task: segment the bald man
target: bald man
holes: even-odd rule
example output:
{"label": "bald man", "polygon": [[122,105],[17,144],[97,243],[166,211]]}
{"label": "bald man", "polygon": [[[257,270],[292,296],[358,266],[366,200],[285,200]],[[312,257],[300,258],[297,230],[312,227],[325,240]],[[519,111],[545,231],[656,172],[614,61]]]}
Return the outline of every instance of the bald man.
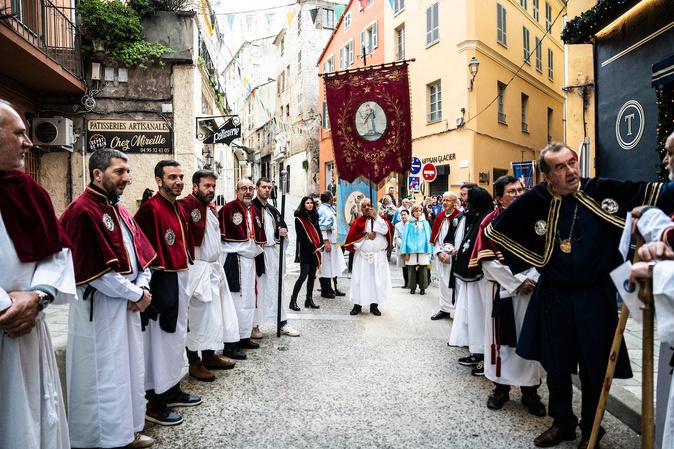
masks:
{"label": "bald man", "polygon": [[73,300],[76,292],[74,271],[69,241],[56,216],[48,193],[29,176],[19,170],[24,166],[24,157],[32,147],[24,122],[8,102],[0,100],[0,252],[2,259],[0,274],[0,414],[0,448],[58,449],[71,447],[59,375],[49,332],[43,311],[50,303],[65,303]]}
{"label": "bald man", "polygon": [[251,340],[257,302],[256,297],[256,276],[264,275],[264,260],[256,257],[263,253],[263,246],[267,240],[260,211],[252,203],[255,187],[251,179],[243,178],[236,185],[236,199],[226,204],[219,212],[219,218],[222,246],[225,257],[224,268],[238,319],[240,339],[238,343],[225,343],[224,355],[231,358],[241,359],[241,349],[257,349],[259,345]]}
{"label": "bald man", "polygon": [[452,303],[453,290],[450,286],[450,280],[451,266],[453,257],[456,253],[455,244],[455,236],[459,221],[460,212],[457,208],[457,195],[450,191],[443,193],[442,200],[442,206],[443,208],[434,221],[430,238],[430,242],[434,248],[434,252],[437,261],[436,265],[439,269],[440,276],[439,299],[439,308],[437,312],[431,316],[431,320],[436,320],[444,318],[449,318],[454,311],[454,306]]}

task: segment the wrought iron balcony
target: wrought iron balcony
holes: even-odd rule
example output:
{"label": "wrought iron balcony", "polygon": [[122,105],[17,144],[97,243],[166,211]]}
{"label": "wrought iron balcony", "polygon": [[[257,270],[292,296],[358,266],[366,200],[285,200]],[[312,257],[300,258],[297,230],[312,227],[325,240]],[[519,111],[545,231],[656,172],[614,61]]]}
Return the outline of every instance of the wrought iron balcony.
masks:
{"label": "wrought iron balcony", "polygon": [[[11,29],[26,41],[60,65],[73,75],[82,79],[82,66],[80,50],[80,36],[75,24],[76,18],[75,9],[68,0],[68,5],[56,4],[49,0],[0,0],[0,22]],[[54,0],[58,3],[63,3],[65,0]]]}

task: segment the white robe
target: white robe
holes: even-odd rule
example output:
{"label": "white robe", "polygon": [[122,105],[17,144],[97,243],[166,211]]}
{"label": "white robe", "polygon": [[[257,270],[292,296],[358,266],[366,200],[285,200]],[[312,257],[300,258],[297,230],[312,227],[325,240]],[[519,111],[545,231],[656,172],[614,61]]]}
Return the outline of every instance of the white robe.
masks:
{"label": "white robe", "polygon": [[90,321],[91,298],[82,301],[86,285],[78,287],[78,299],[71,304],[69,314],[68,345],[66,356],[68,395],[68,413],[70,424],[70,439],[72,447],[98,447],[107,448],[124,446],[134,441],[134,433],[142,430],[144,426],[145,408],[143,340],[139,312],[127,311],[127,301],[137,301],[143,293],[141,288],[149,286],[150,270],[139,272],[132,237],[125,223],[120,220],[125,249],[129,255],[132,272],[125,275],[110,271],[88,284],[97,290],[93,295],[93,320]]}
{"label": "white robe", "polygon": [[[257,304],[256,285],[257,280],[255,268],[255,257],[263,251],[262,247],[253,240],[249,238],[246,242],[222,242],[222,246],[224,254],[234,253],[239,255],[240,292],[233,292],[231,293],[237,315],[240,339],[250,338],[254,323]],[[250,210],[247,210],[248,216],[247,223],[253,223]],[[246,235],[250,235],[250,231]]]}
{"label": "white robe", "polygon": [[[657,321],[657,331],[662,344],[667,344],[674,347],[674,261],[660,261],[655,266],[653,270],[653,291]],[[667,409],[666,413],[662,444],[662,449],[670,449],[674,448],[674,377],[670,384]],[[662,398],[658,396],[659,401]]]}
{"label": "white robe", "polygon": [[[268,209],[264,209],[263,214],[263,222],[267,239],[267,243],[263,245],[265,272],[263,275],[257,278],[258,285],[257,306],[255,317],[255,324],[270,323],[276,323],[278,310],[278,291],[280,247],[274,238],[275,232],[275,221],[273,216]],[[282,295],[281,314],[281,321],[287,320],[287,312],[288,304],[284,294]],[[284,258],[283,265],[284,269],[283,276],[285,279],[285,268],[286,264],[285,255],[285,251],[288,245],[288,238],[283,239]]]}
{"label": "white robe", "polygon": [[[448,343],[450,346],[465,347],[469,345],[468,322],[468,304],[469,298],[475,297],[475,290],[479,290],[474,283],[468,283],[456,278],[454,290],[455,306],[454,314],[450,336]],[[465,231],[465,217],[462,217],[455,233],[454,248],[459,247],[463,238]]]}
{"label": "white robe", "polygon": [[452,303],[452,289],[449,285],[452,261],[450,255],[450,260],[446,263],[441,262],[438,256],[441,252],[447,254],[454,246],[447,245],[443,242],[449,230],[450,220],[445,220],[442,225],[434,244],[434,251],[436,262],[435,266],[439,277],[439,311],[450,313],[454,313],[455,307]]}
{"label": "white robe", "polygon": [[195,257],[194,264],[190,266],[188,292],[189,298],[188,319],[189,327],[186,343],[187,348],[192,351],[217,350],[222,348],[224,343],[233,343],[239,341],[239,332],[237,316],[232,297],[230,293],[223,267],[220,262],[221,242],[218,218],[211,210],[207,208],[206,228],[201,246],[195,247]]}
{"label": "white robe", "polygon": [[[43,312],[39,312],[35,327],[26,335],[12,339],[0,330],[0,448],[41,449],[61,449],[70,448],[69,434],[58,370],[50,336]],[[0,250],[2,265],[0,272],[0,311],[9,307],[8,293],[15,291],[29,291],[37,285],[52,286],[56,291],[55,304],[68,303],[74,296],[76,291],[73,264],[70,249],[65,249],[36,263],[21,263],[0,214]]]}
{"label": "white robe", "polygon": [[321,250],[321,263],[319,277],[332,278],[341,276],[344,271],[347,267],[342,250],[337,246],[338,238],[338,232],[336,228],[337,219],[334,211],[328,206],[321,205],[319,212],[322,214],[332,214],[334,218],[332,219],[333,228],[325,228],[321,226],[322,239],[330,241],[331,249],[329,253],[324,249]]}
{"label": "white robe", "polygon": [[363,240],[354,244],[356,250],[354,256],[351,282],[350,297],[351,304],[365,306],[373,303],[380,304],[390,297],[392,288],[388,261],[386,253],[388,245],[386,235],[389,230],[388,225],[381,217],[377,217],[374,222],[369,219],[365,226],[365,232],[375,231],[376,237],[371,240],[366,236]]}
{"label": "white robe", "polygon": [[188,320],[188,304],[189,298],[188,293],[189,271],[181,271],[177,273],[178,283],[178,297],[179,301],[178,308],[178,313],[175,332],[169,333],[162,330],[158,320],[150,320],[143,334],[145,367],[145,390],[153,390],[157,395],[165,392],[179,383],[183,375],[183,369],[185,365],[185,350]]}
{"label": "white robe", "polygon": [[519,386],[536,386],[540,384],[544,372],[539,362],[535,361],[525,360],[515,353],[515,347],[501,346],[498,354],[501,358],[501,377],[496,377],[496,366],[490,359],[494,321],[491,317],[493,306],[493,296],[495,288],[501,288],[501,298],[512,297],[517,339],[519,336],[526,311],[531,295],[520,295],[513,293],[528,277],[537,282],[539,275],[537,271],[532,268],[523,273],[513,275],[509,268],[496,260],[482,262],[482,267],[487,282],[482,284],[482,298],[484,305],[485,324],[484,329],[484,347],[485,361],[484,365],[485,375],[491,381],[506,385]]}

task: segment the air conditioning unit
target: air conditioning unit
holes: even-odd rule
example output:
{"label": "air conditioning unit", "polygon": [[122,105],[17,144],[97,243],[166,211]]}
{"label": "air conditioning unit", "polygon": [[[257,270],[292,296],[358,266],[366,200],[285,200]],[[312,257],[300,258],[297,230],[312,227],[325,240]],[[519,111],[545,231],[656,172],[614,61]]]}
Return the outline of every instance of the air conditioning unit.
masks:
{"label": "air conditioning unit", "polygon": [[75,137],[73,127],[73,123],[71,119],[63,117],[54,117],[52,118],[34,118],[32,121],[32,138],[33,144],[37,146],[54,147],[62,147],[71,151],[75,141]]}

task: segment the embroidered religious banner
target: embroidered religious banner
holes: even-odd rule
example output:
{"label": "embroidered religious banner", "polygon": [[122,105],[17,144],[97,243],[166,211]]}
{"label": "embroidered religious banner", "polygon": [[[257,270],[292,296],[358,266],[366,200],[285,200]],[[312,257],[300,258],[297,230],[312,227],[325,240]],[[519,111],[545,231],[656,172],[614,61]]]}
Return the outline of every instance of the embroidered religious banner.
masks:
{"label": "embroidered religious banner", "polygon": [[403,173],[411,167],[411,133],[409,88],[407,62],[390,66],[379,66],[356,71],[326,76],[324,80],[336,163],[340,178],[350,182],[362,175],[374,183],[382,182],[391,172]]}

